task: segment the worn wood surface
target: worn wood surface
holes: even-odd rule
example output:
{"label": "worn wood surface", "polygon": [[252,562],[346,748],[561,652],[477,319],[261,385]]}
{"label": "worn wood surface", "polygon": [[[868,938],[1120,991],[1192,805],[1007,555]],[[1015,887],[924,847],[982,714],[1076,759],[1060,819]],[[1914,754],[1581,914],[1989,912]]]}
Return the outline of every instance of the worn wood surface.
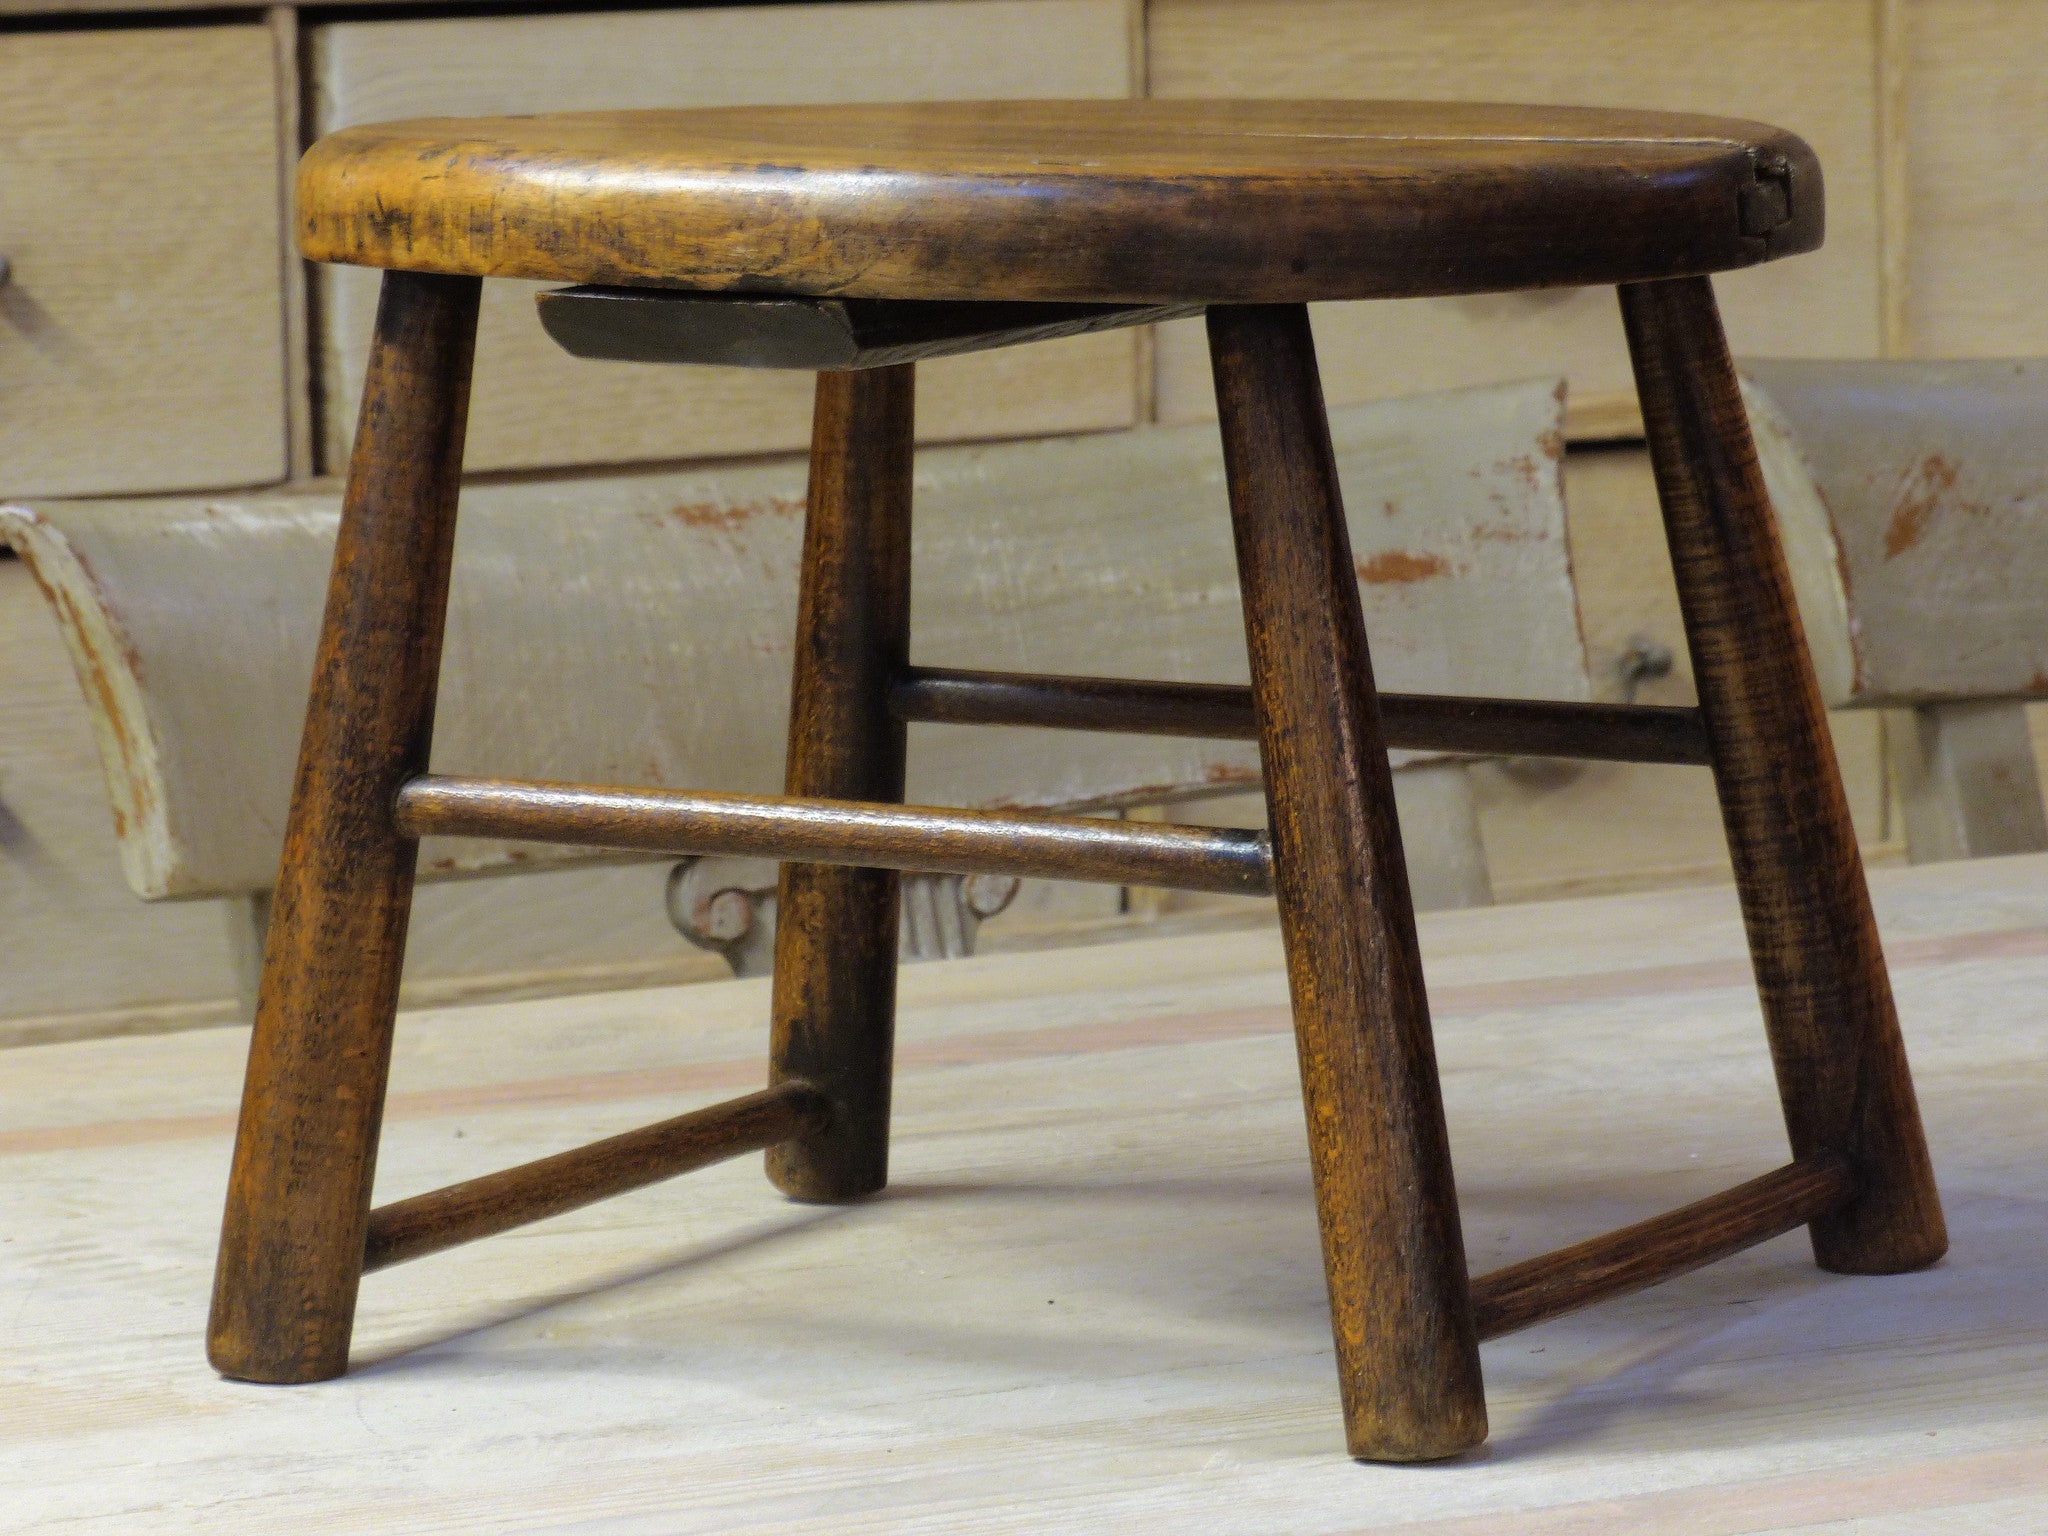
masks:
{"label": "worn wood surface", "polygon": [[2038,530],[2048,511],[2048,447],[2044,447],[2048,363],[2010,360],[1756,361],[1744,363],[1747,399],[1795,565],[1802,610],[1812,614],[1820,652],[1841,656],[1821,674],[1830,703],[1881,706],[1988,697],[2048,697],[2048,582],[2043,581]]}
{"label": "worn wood surface", "polygon": [[[316,132],[395,118],[808,102],[1121,97],[1133,92],[1136,52],[1126,0],[892,0],[880,3],[732,6],[429,18],[358,18],[316,28],[312,40]],[[811,381],[768,373],[738,376],[581,361],[564,354],[535,323],[533,284],[487,284],[481,317],[468,461],[473,468],[545,468],[803,450],[809,441]],[[937,363],[928,375],[919,428],[927,441],[1035,436],[1129,426],[1142,417],[1141,352],[1133,334],[1112,333]],[[327,463],[344,464],[376,297],[374,272],[320,269]]]}
{"label": "worn wood surface", "polygon": [[[2038,1278],[2048,1267],[2041,1105],[2048,1089],[2048,991],[2048,857],[1876,871],[1872,881],[1957,1241],[1944,1264],[1897,1278],[1822,1274],[1798,1236],[1485,1346],[1493,1448],[1452,1466],[1359,1468],[1344,1457],[1281,948],[1271,926],[906,968],[902,984],[892,1193],[853,1209],[783,1204],[745,1158],[366,1280],[350,1377],[284,1392],[218,1380],[195,1349],[246,1031],[229,1029],[10,1052],[0,1083],[0,1158],[10,1218],[0,1302],[12,1324],[7,1412],[0,1415],[0,1526],[216,1533],[581,1527],[597,1536],[750,1526],[829,1536],[855,1525],[1021,1536],[1237,1526],[1312,1536],[1799,1532],[1832,1523],[1894,1536],[1944,1529],[2031,1536],[2048,1520],[2048,1359]],[[1423,915],[1419,924],[1474,1270],[1488,1270],[1673,1209],[1787,1161],[1735,899],[1726,887]],[[389,1201],[759,1087],[766,984],[731,982],[408,1014],[401,1020],[378,1194]]]}
{"label": "worn wood surface", "polygon": [[[906,364],[863,373],[819,374],[806,510],[784,788],[791,797],[900,803],[904,794],[908,732],[886,706],[890,682],[908,663],[911,621],[915,367]],[[832,1103],[831,1121],[798,1143],[770,1151],[767,1172],[781,1190],[798,1199],[835,1202],[870,1195],[886,1184],[900,893],[894,869],[786,862],[779,871],[770,1053],[770,1082],[798,1079],[814,1082]]]}
{"label": "worn wood surface", "polygon": [[[858,867],[960,873],[984,872],[1259,894],[1271,887],[1271,860],[1257,833],[1020,811],[969,811],[833,799],[805,802],[704,792],[646,790],[431,776],[411,780],[396,796],[398,825],[412,835],[482,836],[564,842],[586,847],[806,860]],[[790,894],[786,881],[781,896],[787,929]],[[891,957],[894,953],[894,916],[887,921]]]}
{"label": "worn wood surface", "polygon": [[[0,865],[0,912],[37,965],[0,969],[0,1040],[173,1027],[232,1019],[231,974],[215,912],[136,905],[121,870],[142,894],[248,892],[274,876],[338,499],[322,493],[36,505],[36,519],[0,510],[0,533],[29,548],[29,561],[0,564],[0,623],[13,691],[0,701],[0,797],[17,824]],[[436,771],[777,792],[781,788],[803,466],[781,463],[549,483],[476,483],[466,492],[437,716]],[[915,654],[938,663],[1053,674],[1101,670],[1108,655],[1135,674],[1243,682],[1246,672],[1217,436],[1209,426],[1035,444],[929,449],[920,454]],[[1338,411],[1332,423],[1381,675],[1392,688],[1571,699],[1588,697],[1556,445],[1559,406],[1550,385],[1534,383]],[[568,849],[434,841],[423,852],[405,982],[416,1002],[682,981],[719,963],[676,944],[662,913],[662,870],[647,865],[534,868]],[[1117,738],[934,725],[914,728],[909,793],[922,803],[1072,806],[1255,784],[1257,752],[1247,745]],[[1493,827],[1516,891],[1554,870],[1569,883],[1642,862],[1608,807],[1558,823],[1544,803]],[[1396,773],[1417,887],[1433,902],[1473,899],[1488,867],[1470,833],[1470,792],[1417,788],[1418,762]],[[1115,889],[1032,883],[984,939],[1118,917]],[[92,725],[114,730],[101,757],[156,786],[116,843]],[[441,878],[482,868],[528,871],[512,884]],[[30,581],[30,563],[65,599],[53,610]],[[84,644],[102,612],[121,642]],[[82,691],[51,613],[66,616]],[[221,589],[265,593],[263,602],[220,603]],[[1705,785],[1708,852],[1720,854]],[[108,712],[133,692],[144,710]]]}
{"label": "worn wood surface", "polygon": [[2024,704],[2048,692],[2048,606],[2044,606],[2038,530],[2048,503],[2048,454],[2043,454],[2042,365],[2020,361],[1886,362],[1758,362],[1745,365],[1745,396],[1828,702],[1849,707],[1911,706],[1890,716],[1886,746],[1908,851],[1915,861],[2029,851],[2048,847],[2048,826]]}
{"label": "worn wood surface", "polygon": [[[1254,699],[1249,687],[980,672],[964,669],[908,668],[890,688],[889,707],[904,721],[1023,726],[1232,739],[1258,739]],[[1391,749],[1705,764],[1708,749],[1696,712],[1681,708],[1384,694],[1379,699],[1383,735]]]}
{"label": "worn wood surface", "polygon": [[[0,918],[11,954],[34,959],[0,966],[0,1046],[200,1027],[242,1019],[225,909],[237,900],[140,903],[126,883],[90,719],[69,657],[24,561],[0,559],[0,653],[6,656],[0,714]],[[533,872],[514,882],[444,880],[416,892],[402,994],[416,1007],[476,998],[676,983],[718,975],[719,961],[677,944],[662,909],[662,868],[657,864],[584,864]],[[300,713],[312,661],[308,644],[295,683]],[[283,789],[289,789],[291,743],[281,742]],[[313,614],[320,604],[317,573],[304,588]],[[281,847],[281,827],[272,825],[271,860]]]}
{"label": "worn wood surface", "polygon": [[1861,864],[1788,574],[1708,279],[1623,288],[1622,299],[1703,714],[1715,756],[1715,775],[1794,1155],[1835,1152],[1850,1160],[1858,1198],[1811,1225],[1815,1253],[1822,1266],[1848,1272],[1889,1272],[1932,1263],[1948,1242]]}
{"label": "worn wood surface", "polygon": [[[782,788],[805,466],[784,461],[583,482],[474,485],[465,497],[432,760],[437,772],[774,793]],[[51,590],[100,742],[130,885],[150,898],[262,889],[275,873],[337,508],[333,496],[287,496],[70,504],[0,512],[0,536],[18,544]],[[1167,680],[1242,682],[1247,675],[1217,436],[1207,425],[1065,441],[924,450],[916,460],[919,553],[913,653],[927,662],[1060,674],[1102,670],[1105,655]],[[1588,697],[1557,458],[1558,399],[1541,382],[1343,410],[1332,422],[1361,586],[1389,687],[1582,701]],[[1013,733],[995,754],[981,729],[928,726],[911,756],[909,793],[925,802],[1077,807],[1255,783],[1252,746]],[[546,850],[430,843],[422,876],[513,866]],[[223,588],[266,594],[262,602],[220,603]]]}
{"label": "worn wood surface", "polygon": [[1486,1415],[1452,1172],[1411,905],[1354,569],[1305,308],[1299,306],[1215,307],[1208,316],[1272,831],[1275,881],[1291,991],[1348,1447],[1355,1456],[1404,1462],[1453,1455],[1486,1437]]}
{"label": "worn wood surface", "polygon": [[579,114],[366,125],[327,135],[302,159],[296,200],[300,249],[310,260],[537,280],[943,300],[1294,302],[1449,294],[1611,282],[1735,268],[1818,247],[1824,226],[1820,165],[1803,141],[1774,127],[1722,118],[1429,103],[1127,101],[944,103]]}
{"label": "worn wood surface", "polygon": [[221,1242],[207,1352],[216,1369],[243,1380],[307,1382],[346,1370],[418,845],[398,831],[392,815],[399,785],[427,767],[450,569],[479,284],[469,279],[397,274],[388,281],[339,539],[272,914]]}
{"label": "worn wood surface", "polygon": [[816,299],[697,294],[648,288],[582,286],[544,291],[537,297],[538,316],[551,338],[574,356],[615,361],[817,371],[883,367],[1150,324],[1191,314],[1193,306],[1023,305],[994,302],[944,304],[830,298]]}
{"label": "worn wood surface", "polygon": [[582,1147],[376,1208],[369,1217],[363,1264],[366,1273],[555,1216],[823,1128],[832,1116],[829,1100],[805,1082],[790,1079],[774,1087],[613,1136]]}
{"label": "worn wood surface", "polygon": [[1823,1152],[1665,1214],[1484,1275],[1472,1280],[1473,1305],[1478,1336],[1488,1340],[1667,1280],[1804,1226],[1846,1202],[1854,1194],[1854,1176],[1844,1158]]}
{"label": "worn wood surface", "polygon": [[[277,195],[276,78],[270,34],[261,24],[153,30],[10,31],[0,35],[0,251],[9,268],[0,290],[0,495],[102,495],[275,481],[285,476],[286,370],[280,268],[284,227]],[[203,199],[165,195],[180,186],[206,188]]]}

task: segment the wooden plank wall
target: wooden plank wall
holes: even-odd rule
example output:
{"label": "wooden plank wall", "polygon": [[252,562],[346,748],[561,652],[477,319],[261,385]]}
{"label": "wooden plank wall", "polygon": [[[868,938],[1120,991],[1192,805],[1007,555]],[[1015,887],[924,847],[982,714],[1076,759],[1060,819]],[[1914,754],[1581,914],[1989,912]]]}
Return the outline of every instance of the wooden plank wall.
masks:
{"label": "wooden plank wall", "polygon": [[0,492],[64,495],[261,483],[283,478],[286,400],[275,141],[278,86],[269,32],[247,23],[107,32],[47,31],[0,34],[0,252],[10,267],[0,291]]}

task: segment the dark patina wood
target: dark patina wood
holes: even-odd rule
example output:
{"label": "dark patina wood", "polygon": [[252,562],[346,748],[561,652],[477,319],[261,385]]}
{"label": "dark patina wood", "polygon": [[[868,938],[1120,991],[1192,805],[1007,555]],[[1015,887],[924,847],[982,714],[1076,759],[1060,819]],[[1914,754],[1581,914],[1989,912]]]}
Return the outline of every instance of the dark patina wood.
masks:
{"label": "dark patina wood", "polygon": [[[903,798],[906,729],[887,710],[888,682],[908,664],[915,368],[907,364],[860,372],[820,373],[816,390],[785,781],[789,796],[885,802]],[[895,870],[785,862],[779,881],[770,1047],[771,1082],[800,1077],[819,1086],[832,1102],[832,1120],[822,1131],[770,1151],[766,1168],[778,1188],[795,1199],[830,1202],[870,1195],[886,1184],[900,888]]]}
{"label": "dark patina wood", "polygon": [[408,782],[398,797],[398,825],[409,834],[489,837],[685,855],[719,854],[801,860],[824,866],[951,873],[1001,873],[1252,895],[1272,890],[1272,858],[1259,832],[1028,812],[962,810],[868,802],[619,788],[433,776]]}
{"label": "dark patina wood", "polygon": [[[1710,118],[1475,105],[1132,102],[744,109],[366,126],[323,139],[301,168],[302,247],[317,259],[635,288],[544,298],[551,326],[586,355],[833,368],[819,378],[785,799],[425,775],[477,292],[473,277],[391,276],[381,309],[280,883],[217,1278],[211,1354],[227,1374],[290,1382],[342,1371],[359,1273],[760,1146],[780,1187],[803,1200],[857,1199],[886,1181],[898,869],[1014,873],[1278,895],[1349,1447],[1360,1457],[1408,1461],[1456,1454],[1487,1432],[1476,1340],[1675,1274],[1805,1222],[1828,1268],[1879,1271],[1930,1263],[1946,1242],[1857,853],[1773,525],[1706,278],[1820,242],[1821,180],[1809,149],[1780,130]],[[1714,764],[1794,1152],[1792,1165],[1680,1211],[1469,1281],[1386,750],[1404,748]],[[1619,281],[1702,702],[1698,711],[1376,695],[1304,303]],[[784,858],[768,1091],[367,1213],[416,837],[435,833]],[[908,668],[912,358],[1152,318],[1207,306],[1253,678],[1251,689]],[[900,805],[910,719],[1256,738],[1273,834]]]}
{"label": "dark patina wood", "polygon": [[907,300],[1103,303],[1312,302],[1623,282],[1742,267],[1819,245],[1824,221],[1820,168],[1807,144],[1778,128],[1730,119],[1649,112],[1455,103],[1136,100],[723,108],[391,123],[349,128],[320,140],[302,161],[296,190],[301,252],[311,259],[565,282]]}
{"label": "dark patina wood", "polygon": [[[1257,729],[1251,690],[1243,686],[987,672],[912,666],[890,688],[890,709],[904,721],[1023,726],[1220,739],[1255,740]],[[1379,700],[1384,741],[1395,749],[1702,765],[1710,759],[1698,711],[1685,708],[1381,693]]]}
{"label": "dark patina wood", "polygon": [[363,1263],[366,1273],[560,1214],[742,1154],[763,1149],[822,1128],[831,1115],[826,1098],[808,1084],[792,1079],[769,1089],[678,1116],[572,1150],[377,1208],[370,1214]]}
{"label": "dark patina wood", "polygon": [[1354,568],[1305,307],[1215,307],[1208,321],[1274,849],[1276,888],[1289,975],[1348,1443],[1358,1457],[1411,1461],[1452,1455],[1485,1438],[1486,1414],[1456,1197],[1412,909]]}
{"label": "dark patina wood", "polygon": [[223,1374],[257,1381],[304,1382],[341,1375],[347,1364],[413,881],[416,844],[395,829],[392,809],[400,784],[426,769],[447,592],[480,284],[472,279],[393,272],[384,281],[270,925],[214,1288],[208,1355]]}
{"label": "dark patina wood", "polygon": [[1794,1157],[1804,1160],[1831,1151],[1849,1160],[1858,1194],[1811,1226],[1815,1253],[1822,1267],[1843,1272],[1891,1272],[1929,1265],[1946,1250],[1946,1232],[1850,815],[1786,567],[1711,288],[1705,278],[1623,288],[1622,305],[1733,865]]}
{"label": "dark patina wood", "polygon": [[1854,1181],[1847,1161],[1835,1154],[1822,1152],[1672,1212],[1473,1279],[1473,1304],[1479,1338],[1488,1339],[1673,1278],[1820,1219],[1854,1198]]}
{"label": "dark patina wood", "polygon": [[571,355],[597,360],[818,371],[874,368],[1170,320],[1198,313],[1199,305],[1024,304],[997,302],[928,302],[701,293],[654,289],[583,286],[537,294],[538,314],[547,333]]}

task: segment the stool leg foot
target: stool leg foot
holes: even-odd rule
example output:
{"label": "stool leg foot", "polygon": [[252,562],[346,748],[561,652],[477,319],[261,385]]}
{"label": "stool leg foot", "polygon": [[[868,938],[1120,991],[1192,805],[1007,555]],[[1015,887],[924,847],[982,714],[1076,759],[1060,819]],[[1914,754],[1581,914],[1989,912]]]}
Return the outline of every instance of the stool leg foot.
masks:
{"label": "stool leg foot", "polygon": [[[904,786],[905,730],[886,707],[889,684],[908,662],[914,369],[904,366],[818,375],[786,778],[789,795],[900,802]],[[779,877],[770,1079],[805,1078],[828,1094],[835,1113],[824,1130],[768,1152],[768,1173],[779,1189],[797,1200],[837,1203],[871,1194],[886,1184],[899,914],[899,879],[894,871],[789,863]]]}
{"label": "stool leg foot", "polygon": [[384,282],[270,923],[214,1288],[208,1356],[224,1375],[263,1382],[303,1382],[340,1376],[347,1367],[417,847],[394,830],[394,801],[401,782],[426,768],[442,635],[480,284],[477,279],[390,272]]}
{"label": "stool leg foot", "polygon": [[1212,308],[1208,318],[1275,851],[1276,874],[1349,1448],[1357,1458],[1402,1461],[1447,1457],[1484,1440],[1486,1415],[1462,1239],[1413,915],[1355,574],[1306,312],[1300,305]]}
{"label": "stool leg foot", "polygon": [[1623,287],[1621,300],[1730,849],[1793,1153],[1833,1150],[1849,1158],[1861,1177],[1858,1197],[1810,1228],[1817,1261],[1827,1269],[1857,1273],[1896,1272],[1930,1264],[1946,1250],[1946,1233],[1859,854],[1799,616],[1709,281],[1695,278]]}

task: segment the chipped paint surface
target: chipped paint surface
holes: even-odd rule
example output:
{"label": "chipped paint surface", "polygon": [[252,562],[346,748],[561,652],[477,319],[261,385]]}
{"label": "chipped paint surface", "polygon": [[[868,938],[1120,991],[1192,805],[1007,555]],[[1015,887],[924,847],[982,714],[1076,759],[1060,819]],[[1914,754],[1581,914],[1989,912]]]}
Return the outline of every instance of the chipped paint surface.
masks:
{"label": "chipped paint surface", "polygon": [[759,517],[802,518],[805,508],[801,497],[770,497],[754,501],[725,503],[714,500],[703,500],[675,505],[667,510],[666,517],[691,528],[737,531]]}
{"label": "chipped paint surface", "polygon": [[1362,581],[1375,585],[1405,584],[1450,575],[1453,569],[1447,559],[1435,553],[1420,553],[1404,550],[1388,550],[1357,562],[1357,574]]}
{"label": "chipped paint surface", "polygon": [[148,713],[140,656],[115,615],[104,606],[88,564],[49,521],[27,507],[0,507],[0,539],[17,553],[51,607],[84,694],[106,784],[110,810],[126,880],[137,895],[152,899],[180,894],[181,859],[162,770],[158,736]]}
{"label": "chipped paint surface", "polygon": [[1771,499],[1813,665],[1824,701],[1832,707],[1850,701],[1862,686],[1864,661],[1849,595],[1850,576],[1832,517],[1801,444],[1772,396],[1745,374],[1740,383],[1766,488]]}
{"label": "chipped paint surface", "polygon": [[[806,461],[793,458],[675,472],[469,486],[458,531],[433,767],[442,772],[779,793],[782,779]],[[275,871],[338,511],[338,496],[305,494],[60,504],[14,516],[71,574],[45,588],[93,659],[79,669],[102,739],[133,884],[146,896],[231,893],[265,888]],[[916,459],[914,655],[933,665],[1229,682],[1247,677],[1223,468],[1215,428],[1210,425],[926,451]],[[1558,464],[1543,446],[1560,424],[1554,380],[1340,408],[1330,420],[1377,673],[1389,690],[1583,698],[1590,694],[1569,574]],[[913,731],[908,796],[919,803],[1088,808],[1230,792],[1259,782],[1256,745],[1044,731],[918,725]],[[419,866],[427,877],[591,857],[591,851],[429,839]]]}
{"label": "chipped paint surface", "polygon": [[1941,453],[1930,453],[1908,472],[1895,497],[1893,511],[1886,524],[1884,539],[1885,559],[1895,559],[1919,544],[1943,502],[1946,493],[1953,491],[1959,471]]}
{"label": "chipped paint surface", "polygon": [[[1832,704],[1890,705],[1976,698],[2037,696],[2048,679],[2048,362],[1983,361],[1751,362],[1743,366],[1796,442],[1796,457],[1809,488],[1798,516],[1781,498],[1780,515],[1799,581],[1797,523],[1809,518],[1823,524],[1835,550],[1842,612],[1819,624],[1807,613],[1808,632],[1834,626],[1855,650],[1856,669],[1851,687],[1828,695]],[[1809,561],[1808,584],[1826,575],[1817,556]]]}

